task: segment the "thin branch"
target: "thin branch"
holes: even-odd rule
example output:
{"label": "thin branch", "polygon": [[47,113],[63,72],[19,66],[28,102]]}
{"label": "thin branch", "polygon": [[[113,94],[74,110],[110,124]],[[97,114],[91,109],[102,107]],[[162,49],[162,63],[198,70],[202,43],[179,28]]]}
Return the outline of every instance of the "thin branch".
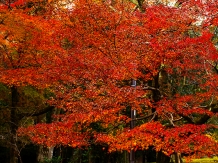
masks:
{"label": "thin branch", "polygon": [[157,114],[156,110],[153,114],[153,116],[150,121],[150,122],[155,119],[155,118]]}
{"label": "thin branch", "polygon": [[170,114],[170,119],[169,120],[172,125],[175,126],[174,121],[173,123],[174,118],[171,112]]}
{"label": "thin branch", "polygon": [[179,121],[183,119],[183,117],[181,117],[172,121],[175,122]]}
{"label": "thin branch", "polygon": [[155,90],[160,92],[161,91],[157,88],[149,86],[144,87],[141,89],[145,90]]}
{"label": "thin branch", "polygon": [[156,112],[155,112],[151,114],[143,117],[133,119],[130,121],[134,121],[146,119],[152,116],[156,115]]}
{"label": "thin branch", "polygon": [[204,59],[204,68],[207,75],[209,74],[207,69],[206,66],[206,61]]}

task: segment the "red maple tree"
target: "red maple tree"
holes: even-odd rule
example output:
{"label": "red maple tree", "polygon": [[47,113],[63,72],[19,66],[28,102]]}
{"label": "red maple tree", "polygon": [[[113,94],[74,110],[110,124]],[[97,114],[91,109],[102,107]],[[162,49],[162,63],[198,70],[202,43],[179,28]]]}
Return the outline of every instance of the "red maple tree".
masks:
{"label": "red maple tree", "polygon": [[[34,87],[39,90],[44,88],[58,80],[58,76],[51,72],[51,70],[55,73],[55,67],[58,67],[58,59],[57,55],[61,53],[64,54],[62,47],[54,41],[53,33],[59,28],[59,24],[55,20],[49,19],[49,14],[45,12],[41,17],[42,11],[38,12],[37,7],[39,8],[40,3],[36,3],[37,5],[33,7],[27,7],[29,6],[28,2],[23,3],[11,1],[0,1],[0,54],[0,82],[8,87],[8,93],[11,97],[9,104],[5,107],[1,105],[7,114],[7,118],[5,118],[6,123],[7,133],[6,141],[10,150],[10,163],[14,163],[18,157],[19,153],[17,136],[16,132],[22,119],[26,116],[32,116],[32,113],[26,113],[29,111],[20,111],[24,108],[26,100],[21,101],[22,97],[20,92],[24,86]],[[35,113],[45,112],[46,110],[50,110],[53,108],[42,105],[43,108],[38,107],[38,109]]]}
{"label": "red maple tree", "polygon": [[[54,15],[45,21],[57,23],[49,30],[53,38],[43,35],[42,41],[34,34],[34,44],[40,42],[40,47],[43,52],[47,52],[54,57],[51,64],[42,67],[43,75],[48,74],[49,78],[48,82],[55,78],[56,83],[51,83],[55,97],[48,102],[65,112],[55,117],[56,121],[50,124],[40,124],[20,129],[20,133],[27,135],[35,142],[49,146],[54,146],[58,144],[67,145],[74,147],[86,146],[92,143],[98,143],[107,144],[110,151],[119,150],[129,150],[146,149],[151,145],[159,153],[158,157],[169,156],[174,153],[182,153],[192,157],[210,156],[217,153],[217,142],[206,134],[218,126],[207,123],[210,118],[217,115],[217,69],[216,65],[217,59],[217,51],[213,43],[213,34],[209,28],[216,25],[216,16],[209,12],[203,3],[184,3],[178,8],[160,5],[148,6],[141,11],[133,10],[134,4],[126,2],[118,2],[114,4],[91,1],[77,1],[73,10],[69,11],[65,9],[58,11],[58,15]],[[202,25],[197,25],[198,17],[208,14]],[[137,115],[136,119],[130,119],[130,110],[137,110]],[[135,122],[137,126],[133,129],[129,129],[129,122]],[[52,60],[42,56],[43,64]],[[136,81],[137,87],[131,87],[131,80]],[[26,79],[14,78],[22,83]],[[215,8],[216,2],[209,4]],[[156,162],[165,162],[158,158]],[[6,80],[2,74],[2,82]],[[50,43],[52,39],[55,46]],[[34,81],[40,82],[31,77]],[[23,72],[19,70],[18,74]]]}

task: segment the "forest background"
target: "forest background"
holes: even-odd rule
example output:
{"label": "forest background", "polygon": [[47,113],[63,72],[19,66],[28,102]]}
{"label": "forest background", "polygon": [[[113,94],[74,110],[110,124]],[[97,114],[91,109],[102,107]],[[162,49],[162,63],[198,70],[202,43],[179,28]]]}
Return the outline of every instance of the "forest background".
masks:
{"label": "forest background", "polygon": [[141,162],[154,161],[158,163],[183,162],[182,157],[188,159],[217,156],[218,148],[217,140],[218,82],[218,55],[217,51],[218,41],[218,2],[214,0],[180,0],[176,1],[164,0],[137,0],[111,0],[106,1],[94,0],[63,1],[57,0],[0,0],[0,128],[1,162],[10,163],[40,162],[113,163]]}

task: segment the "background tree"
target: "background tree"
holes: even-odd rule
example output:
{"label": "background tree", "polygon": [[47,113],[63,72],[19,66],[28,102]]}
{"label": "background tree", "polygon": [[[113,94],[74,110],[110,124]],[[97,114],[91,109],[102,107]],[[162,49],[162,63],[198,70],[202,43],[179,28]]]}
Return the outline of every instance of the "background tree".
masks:
{"label": "background tree", "polygon": [[[4,138],[7,142],[10,149],[10,163],[15,163],[20,155],[20,148],[23,147],[18,144],[22,142],[17,138],[17,134],[16,132],[19,126],[24,126],[26,122],[30,123],[31,119],[28,120],[27,117],[38,116],[52,110],[54,106],[49,106],[46,102],[46,97],[49,91],[44,90],[51,82],[56,80],[49,71],[54,68],[55,57],[55,53],[57,53],[57,47],[54,54],[51,49],[54,49],[55,44],[52,39],[52,27],[55,23],[45,19],[46,18],[46,14],[45,10],[46,6],[43,2],[34,2],[28,1],[24,3],[24,1],[2,1],[0,5],[1,10],[0,17],[0,51],[1,55],[0,68],[0,80],[4,92],[7,96],[2,97],[2,101],[6,104],[1,105],[1,115],[5,117],[2,122],[5,128],[3,133]],[[5,136],[5,129],[7,133]],[[42,12],[44,17],[42,17]]]}

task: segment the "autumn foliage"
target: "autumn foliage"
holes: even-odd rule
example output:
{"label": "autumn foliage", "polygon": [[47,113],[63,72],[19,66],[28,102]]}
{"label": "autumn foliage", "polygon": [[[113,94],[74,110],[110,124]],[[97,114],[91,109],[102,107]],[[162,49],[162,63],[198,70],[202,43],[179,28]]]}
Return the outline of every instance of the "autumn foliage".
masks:
{"label": "autumn foliage", "polygon": [[[176,152],[195,157],[217,155],[217,141],[210,135],[218,126],[209,123],[211,118],[217,117],[218,83],[217,62],[218,54],[214,42],[214,31],[217,27],[217,2],[204,3],[190,0],[180,4],[179,7],[171,7],[164,5],[149,5],[148,3],[143,6],[144,12],[137,9],[133,3],[127,1],[114,3],[97,1],[75,1],[73,9],[69,10],[62,8],[56,9],[58,3],[51,1],[43,13],[30,15],[31,7],[27,10],[18,7],[11,10],[6,9],[0,13],[1,45],[1,64],[0,81],[9,85],[32,85],[43,88],[48,87],[53,91],[54,97],[47,102],[61,110],[62,114],[54,116],[52,124],[39,124],[19,129],[20,134],[29,136],[33,142],[49,146],[64,145],[75,147],[87,146],[94,143],[98,143],[109,147],[109,151],[147,149],[151,146],[157,151],[161,151],[166,155],[170,155]],[[137,119],[130,120],[130,110],[137,110]],[[136,122],[136,127],[130,130],[130,121]],[[132,88],[131,84],[132,80],[136,80],[137,86]],[[196,23],[202,15],[203,19],[200,25]]]}

